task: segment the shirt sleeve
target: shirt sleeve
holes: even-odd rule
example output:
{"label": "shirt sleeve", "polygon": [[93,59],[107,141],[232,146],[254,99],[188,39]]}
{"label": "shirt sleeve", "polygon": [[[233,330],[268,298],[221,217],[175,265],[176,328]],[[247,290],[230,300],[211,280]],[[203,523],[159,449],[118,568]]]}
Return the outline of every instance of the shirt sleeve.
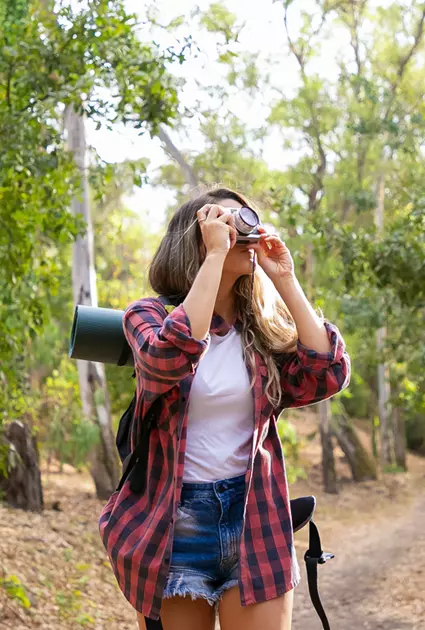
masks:
{"label": "shirt sleeve", "polygon": [[282,397],[281,409],[307,406],[329,398],[346,388],[350,382],[351,368],[350,358],[345,348],[345,342],[337,327],[326,320],[324,323],[331,347],[330,352],[318,352],[305,346],[298,340],[296,352],[284,354],[280,356]]}
{"label": "shirt sleeve", "polygon": [[203,340],[195,339],[192,335],[190,321],[182,304],[168,314],[160,301],[153,298],[144,298],[131,303],[125,311],[123,318],[124,334],[132,350],[135,362],[135,366],[140,372],[144,388],[156,395],[163,394],[180,381],[194,371],[201,358],[208,348],[210,340],[210,336]]}

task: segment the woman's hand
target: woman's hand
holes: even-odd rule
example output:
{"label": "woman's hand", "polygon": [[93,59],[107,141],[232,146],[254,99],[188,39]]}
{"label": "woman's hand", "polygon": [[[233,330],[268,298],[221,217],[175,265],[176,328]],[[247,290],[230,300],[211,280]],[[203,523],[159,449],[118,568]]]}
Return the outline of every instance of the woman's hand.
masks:
{"label": "woman's hand", "polygon": [[257,254],[259,264],[272,281],[282,277],[295,278],[294,263],[288,248],[286,246],[276,234],[269,234],[261,225],[258,229],[261,234],[260,241],[252,246]]}
{"label": "woman's hand", "polygon": [[226,255],[236,242],[236,231],[234,224],[233,215],[225,208],[215,204],[207,204],[197,212],[197,216],[206,250],[206,255],[220,253]]}

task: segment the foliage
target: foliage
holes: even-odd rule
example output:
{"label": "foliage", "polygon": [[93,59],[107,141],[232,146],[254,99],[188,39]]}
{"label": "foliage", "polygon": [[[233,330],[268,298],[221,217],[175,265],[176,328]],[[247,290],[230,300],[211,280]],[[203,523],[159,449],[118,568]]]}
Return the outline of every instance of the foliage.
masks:
{"label": "foliage", "polygon": [[200,24],[209,32],[222,36],[225,44],[228,44],[237,40],[237,34],[241,27],[237,20],[237,16],[233,13],[227,10],[224,5],[218,2],[210,4],[208,11],[206,11],[201,14]]}
{"label": "foliage", "polygon": [[[69,244],[84,230],[83,222],[69,213],[70,199],[79,192],[80,179],[66,147],[62,121],[64,109],[69,106],[76,107],[99,126],[109,127],[116,122],[130,124],[139,132],[156,132],[160,123],[172,121],[177,112],[177,95],[174,80],[167,68],[173,62],[182,63],[188,42],[179,50],[171,47],[164,51],[153,43],[142,43],[135,16],[126,13],[123,0],[92,0],[82,3],[24,0],[0,0],[0,38],[3,43],[0,58],[0,281],[0,355],[2,359],[0,373],[0,426],[10,418],[20,417],[30,406],[27,364],[27,353],[53,317],[52,302],[64,310],[63,293],[69,294],[64,281],[69,271]],[[141,179],[141,164],[133,168],[134,182]]]}
{"label": "foliage", "polygon": [[[26,367],[31,375],[31,391],[26,394],[27,401],[31,398],[33,424],[43,453],[46,457],[53,456],[60,462],[82,468],[92,447],[98,440],[98,431],[95,426],[82,418],[76,362],[65,358],[67,353],[73,308],[69,279],[71,275],[70,262],[71,258],[69,250],[64,258],[64,271],[57,279],[60,286],[59,296],[51,296],[50,303],[52,314],[49,324],[32,343],[28,353],[31,358]],[[151,233],[145,221],[141,221],[141,216],[125,207],[121,197],[132,188],[134,164],[118,164],[100,165],[93,171],[94,187],[92,205],[92,215],[95,228],[95,252],[97,275],[98,300],[99,306],[123,310],[132,300],[148,292],[145,271],[158,238]],[[105,365],[114,426],[115,430],[120,417],[132,398],[135,386],[131,368]]]}
{"label": "foliage", "polygon": [[45,455],[49,458],[53,456],[60,464],[67,463],[78,469],[82,468],[86,462],[89,454],[99,440],[99,429],[96,424],[82,415],[76,364],[64,357],[59,365],[45,381],[41,389],[38,435]]}
{"label": "foliage", "polygon": [[20,605],[27,609],[31,607],[31,604],[26,593],[24,586],[16,575],[7,575],[4,577],[0,577],[0,585],[6,592],[9,598],[19,602]]}
{"label": "foliage", "polygon": [[[393,403],[403,405],[408,433],[420,426],[419,434],[425,436],[425,417],[422,400],[407,391],[413,382],[416,391],[423,392],[425,367],[424,310],[425,232],[423,203],[425,166],[422,141],[425,130],[425,69],[423,65],[425,11],[415,3],[393,3],[384,8],[367,3],[313,3],[307,8],[295,8],[295,3],[282,2],[282,39],[299,71],[296,84],[288,91],[272,71],[280,61],[265,60],[251,83],[245,81],[249,60],[257,61],[263,53],[253,45],[248,52],[235,45],[241,32],[235,26],[237,18],[212,4],[201,20],[207,31],[216,33],[221,45],[216,61],[229,68],[226,85],[199,84],[206,98],[198,97],[191,116],[196,116],[203,139],[202,149],[193,154],[182,135],[181,151],[201,183],[221,183],[239,189],[260,202],[263,219],[273,224],[290,247],[299,277],[307,293],[343,331],[353,362],[352,386],[344,394],[350,414],[374,419],[377,413],[376,366],[384,359],[391,369]],[[231,112],[236,92],[239,98],[270,99],[264,104],[269,108],[268,127],[253,127]],[[283,149],[292,156],[282,173],[268,168],[261,155],[261,143],[272,136],[275,142],[280,136]],[[347,36],[335,58],[338,72],[324,76],[320,66],[321,53],[334,27]],[[176,164],[163,166],[158,182],[168,182],[181,201],[184,179]],[[384,228],[377,230],[376,219],[380,177],[384,183]],[[378,357],[374,332],[383,324],[388,328],[385,352]],[[307,285],[307,269],[313,253],[312,286]],[[223,23],[233,30],[234,40],[223,36]],[[218,95],[218,107],[207,107],[212,95]],[[300,27],[293,27],[293,15],[298,10]]]}
{"label": "foliage", "polygon": [[388,302],[387,307],[390,308],[395,299],[402,308],[420,308],[425,306],[425,290],[421,275],[425,270],[425,199],[413,199],[405,208],[398,209],[395,217],[387,222],[382,237],[378,237],[375,230],[360,228],[354,233],[350,226],[334,229],[335,241],[338,245],[339,253],[344,264],[344,278],[347,289],[353,293],[361,280],[378,289]]}
{"label": "foliage", "polygon": [[[300,281],[311,298],[342,330],[353,360],[352,386],[343,393],[346,410],[355,417],[377,417],[376,365],[384,359],[390,367],[393,402],[403,408],[409,445],[422,450],[425,442],[425,342],[424,311],[425,224],[424,195],[425,69],[422,63],[424,13],[421,5],[396,1],[385,7],[366,2],[314,3],[298,9],[293,2],[281,2],[283,57],[267,60],[252,41],[249,50],[242,50],[239,37],[246,25],[223,5],[215,2],[205,11],[194,10],[190,16],[215,43],[217,65],[224,80],[212,86],[209,77],[199,77],[200,95],[184,110],[177,108],[177,82],[167,71],[173,60],[180,64],[193,40],[184,37],[180,50],[139,41],[134,16],[126,14],[122,1],[93,0],[78,4],[45,2],[0,0],[4,46],[0,60],[0,287],[3,299],[0,308],[0,404],[4,418],[32,412],[42,442],[48,445],[50,424],[57,427],[55,448],[73,458],[62,443],[65,435],[78,437],[87,429],[73,424],[79,413],[75,398],[76,374],[65,359],[72,311],[70,284],[70,244],[83,227],[67,212],[71,198],[80,186],[67,151],[61,123],[64,106],[75,105],[99,126],[111,127],[118,121],[133,125],[138,133],[157,130],[160,123],[176,121],[179,149],[200,182],[236,187],[258,203],[263,220],[280,233],[292,252]],[[148,291],[147,266],[160,237],[150,232],[146,219],[124,208],[121,197],[146,181],[146,161],[107,165],[92,153],[90,166],[99,304],[119,309]],[[126,407],[135,388],[130,370],[107,365],[107,377],[115,421]],[[174,190],[179,203],[189,188],[179,167],[172,161],[161,166],[154,183]],[[321,54],[333,29],[346,34],[335,60],[338,71],[325,77],[321,67]],[[255,105],[260,101],[267,107],[268,118],[250,124],[237,113],[233,103]],[[270,168],[262,154],[269,139],[281,146],[288,159],[282,170]],[[296,470],[296,438],[289,426],[279,425],[288,459]],[[292,90],[286,89],[284,73],[275,70],[288,63],[288,54],[298,71]],[[384,182],[384,226],[377,230],[376,215],[380,177]],[[375,330],[385,324],[388,338],[382,356],[377,356]],[[168,34],[187,29],[186,18],[180,14],[166,26]],[[300,29],[293,28],[292,14],[299,10]],[[141,29],[145,35],[154,18],[149,14]],[[64,427],[60,426],[60,409],[67,411]],[[313,254],[312,287],[307,284]],[[48,397],[59,402],[48,408]]]}
{"label": "foliage", "polygon": [[307,478],[304,470],[300,465],[299,460],[301,445],[297,437],[296,430],[293,424],[288,419],[280,418],[278,422],[278,431],[282,446],[286,462],[286,469],[288,481],[289,483],[293,483],[298,479]]}
{"label": "foliage", "polygon": [[[125,207],[122,200],[123,195],[132,188],[133,164],[109,165],[113,172],[112,178],[103,186],[102,196],[93,200],[92,209],[95,238],[95,262],[97,273],[98,299],[99,305],[103,307],[124,310],[130,302],[149,293],[147,274],[148,266],[159,240],[159,235],[152,233],[144,216]],[[128,405],[134,393],[135,385],[131,369],[106,364],[106,373],[113,418],[116,423]]]}

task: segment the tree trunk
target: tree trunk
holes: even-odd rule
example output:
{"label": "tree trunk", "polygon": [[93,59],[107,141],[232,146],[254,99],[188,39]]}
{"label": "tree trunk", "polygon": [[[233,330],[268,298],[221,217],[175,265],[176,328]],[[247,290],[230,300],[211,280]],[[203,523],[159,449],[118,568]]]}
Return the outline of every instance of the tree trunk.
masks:
{"label": "tree trunk", "polygon": [[8,465],[8,478],[0,477],[0,491],[7,503],[12,507],[32,511],[41,512],[44,506],[40,472],[39,467],[39,459],[36,441],[28,425],[20,421],[14,421],[5,428],[3,440],[8,447],[7,461]]}
{"label": "tree trunk", "polygon": [[[97,424],[100,430],[100,441],[90,459],[91,472],[95,485],[98,499],[107,499],[116,488],[119,478],[119,467],[113,432],[110,405],[103,364],[78,360],[77,363],[83,414]],[[72,210],[74,214],[81,214],[84,218],[87,226],[85,235],[79,236],[73,246],[72,278],[74,303],[97,307],[96,275],[94,261],[94,239],[90,211],[86,158],[86,146],[84,120],[72,107],[68,107],[65,113],[65,124],[67,131],[68,148],[74,154],[74,158],[81,174],[82,190],[80,197],[74,197],[72,201]]]}
{"label": "tree trunk", "polygon": [[[390,466],[394,463],[392,437],[392,413],[390,403],[390,396],[391,396],[388,366],[384,363],[379,363],[377,367],[378,385],[378,407],[380,430],[380,455],[381,463],[384,468]],[[383,327],[377,330],[376,337],[376,343],[378,355],[383,351],[385,343],[386,333],[386,328]]]}
{"label": "tree trunk", "polygon": [[330,420],[331,416],[330,400],[328,399],[319,403],[320,431],[322,450],[322,463],[324,487],[325,492],[334,494],[338,493],[337,479],[335,465],[333,450],[331,424]]}
{"label": "tree trunk", "polygon": [[314,259],[313,244],[310,242],[306,244],[305,274],[306,280],[306,294],[310,302],[312,300],[313,292],[314,263]]}
{"label": "tree trunk", "polygon": [[[338,493],[338,486],[333,448],[331,423],[332,413],[329,399],[319,402],[317,406],[317,411],[319,419],[319,424],[322,452],[322,464],[324,487],[326,492],[334,494]],[[314,268],[315,262],[312,242],[306,244],[306,264],[305,268],[306,280],[306,294],[311,304],[313,299],[313,284]],[[315,209],[310,208],[311,212]]]}
{"label": "tree trunk", "polygon": [[158,136],[164,146],[166,153],[178,163],[188,185],[193,188],[197,187],[199,183],[196,175],[191,167],[186,160],[181,152],[177,148],[172,141],[170,137],[163,127],[159,128]]}
{"label": "tree trunk", "polygon": [[[390,389],[389,368],[384,362],[380,362],[377,368],[378,390],[378,404],[380,427],[380,457],[383,468],[390,466],[394,463],[393,452],[393,448],[391,436],[391,412],[390,399],[391,393]],[[385,186],[383,173],[381,172],[378,177],[377,190],[377,200],[375,214],[375,219],[378,235],[382,234],[384,221],[384,204]],[[386,332],[386,327],[380,327],[376,333],[376,347],[378,358],[382,353],[385,346]]]}
{"label": "tree trunk", "polygon": [[346,414],[342,413],[335,417],[332,424],[334,433],[339,445],[347,459],[352,474],[353,480],[357,482],[377,479],[377,474],[376,463],[361,443],[353,424]]}
{"label": "tree trunk", "polygon": [[395,460],[398,467],[407,471],[406,454],[405,422],[403,410],[398,406],[393,408],[394,434],[394,442]]}
{"label": "tree trunk", "polygon": [[372,453],[375,460],[377,461],[379,457],[378,448],[378,436],[379,424],[379,420],[378,416],[373,416],[372,421],[371,444]]}

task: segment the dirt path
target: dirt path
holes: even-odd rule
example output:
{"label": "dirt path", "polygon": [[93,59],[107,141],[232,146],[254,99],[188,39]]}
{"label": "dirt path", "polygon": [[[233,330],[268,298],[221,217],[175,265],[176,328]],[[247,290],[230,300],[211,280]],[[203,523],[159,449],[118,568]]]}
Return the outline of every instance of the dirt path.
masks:
{"label": "dirt path", "polygon": [[[360,523],[345,530],[339,526],[332,531],[332,550],[336,556],[331,562],[319,568],[320,593],[333,630],[358,630],[363,628],[377,630],[425,630],[425,492],[402,510],[390,510],[391,517],[378,517],[376,522]],[[314,630],[322,628],[320,622],[310,604],[305,573],[303,566],[303,582],[296,591],[293,630]]]}
{"label": "dirt path", "polygon": [[[316,521],[320,528],[324,550],[335,552],[336,558],[319,569],[319,589],[333,630],[425,630],[425,460],[411,459],[408,474],[385,475],[380,481],[357,484],[345,482],[338,496],[326,495],[320,489],[320,467],[314,463],[314,453],[309,452],[309,462],[313,462],[308,481],[299,481],[290,488],[292,497],[315,493],[318,499]],[[97,521],[103,503],[95,499],[92,481],[89,477],[68,470],[61,474],[42,475],[45,491],[45,511],[41,514],[33,514],[8,508],[0,503],[0,577],[13,575],[18,578],[31,603],[27,611],[0,588],[0,630],[80,630],[84,627],[93,630],[136,630],[135,613],[119,591],[98,534]],[[307,531],[303,530],[296,535],[296,545],[303,579],[296,591],[293,630],[321,630],[321,624],[309,600],[303,555],[307,547]]]}
{"label": "dirt path", "polygon": [[[318,435],[311,441],[307,441],[302,453],[302,463],[308,472],[308,482],[298,482],[291,487],[291,497],[312,493],[317,496],[318,506],[315,519],[320,528],[323,550],[335,553],[335,558],[319,568],[319,590],[332,630],[425,630],[425,459],[408,455],[408,473],[382,475],[379,480],[356,484],[349,480],[350,474],[343,453],[335,450],[338,478],[342,480],[342,488],[338,496],[325,494],[321,489],[321,449]],[[303,579],[296,591],[293,630],[321,630],[321,623],[310,602],[303,556],[308,546],[307,528],[296,535],[296,546]],[[296,422],[298,434],[306,436],[315,431],[315,418],[304,413]],[[370,437],[360,422],[357,429],[365,447],[369,449]]]}

